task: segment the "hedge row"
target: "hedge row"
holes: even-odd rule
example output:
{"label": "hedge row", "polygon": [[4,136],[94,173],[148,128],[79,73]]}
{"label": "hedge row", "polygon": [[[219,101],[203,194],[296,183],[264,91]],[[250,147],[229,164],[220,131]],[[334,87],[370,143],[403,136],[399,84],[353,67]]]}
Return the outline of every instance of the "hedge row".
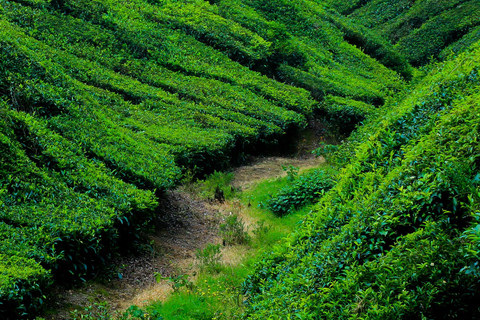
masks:
{"label": "hedge row", "polygon": [[0,308],[0,317],[30,316],[43,304],[40,298],[52,279],[84,278],[91,275],[128,241],[136,239],[158,210],[156,196],[175,185],[183,171],[207,172],[228,165],[243,153],[275,142],[288,132],[306,126],[306,118],[322,107],[328,115],[349,114],[353,108],[355,117],[373,115],[373,105],[378,107],[406,85],[397,73],[410,68],[386,42],[314,1],[263,0],[259,1],[222,0],[211,3],[198,0],[181,3],[177,1],[23,0],[14,1],[0,0],[0,144],[2,161],[0,165],[0,254],[17,257],[32,270],[27,282],[19,273],[18,282],[7,264],[1,266],[9,292],[1,290],[0,301],[8,298],[15,283],[33,297],[25,311],[18,295],[15,310]]}
{"label": "hedge row", "polygon": [[[329,93],[381,105],[391,91],[401,88],[395,74],[351,45],[345,43],[342,38],[352,38],[351,34],[362,35],[366,30],[355,31],[357,27],[326,11],[321,6],[310,1],[294,4],[288,2],[275,4],[300,14],[294,19],[279,16],[276,10],[263,11],[268,7],[257,3],[247,4],[232,0],[219,2],[213,7],[204,1],[179,8],[166,2],[161,5],[146,3],[123,6],[114,2],[98,3],[81,10],[77,2],[62,2],[61,9],[67,16],[58,14],[54,5],[46,12],[48,5],[27,3],[29,6],[3,1],[9,9],[7,16],[9,20],[21,26],[33,37],[54,47],[63,49],[79,57],[98,62],[106,68],[148,84],[179,95],[182,100],[191,100],[205,104],[215,103],[215,109],[228,99],[201,95],[206,90],[223,93],[227,90],[244,91],[241,97],[250,104],[251,99],[245,89],[266,97],[277,105],[308,114],[312,111],[312,102],[307,100],[303,92],[262,77],[254,76],[245,68],[233,63],[210,48],[192,39],[197,40],[229,54],[230,38],[243,33],[238,29],[225,36],[223,50],[217,40],[222,39],[223,34],[217,36],[215,30],[207,26],[209,37],[214,37],[217,44],[213,44],[187,25],[198,25],[184,18],[201,15],[207,24],[230,19],[246,30],[252,30],[271,42],[269,55],[246,65],[297,86],[309,89],[315,98],[323,100],[323,92],[317,88],[324,86]],[[368,40],[374,36],[363,37],[360,46],[375,57],[385,56],[387,64],[392,65],[390,57],[394,52],[378,39]],[[99,79],[90,74],[90,84],[121,93],[124,98],[135,103],[141,101],[143,95],[118,89],[123,83],[113,87],[109,84],[91,83],[91,79]],[[284,71],[292,66],[299,67],[305,76]],[[272,132],[271,127],[260,124],[261,131]],[[234,121],[245,123],[246,119],[235,116]],[[216,79],[207,83],[203,77],[212,77]],[[278,113],[278,108],[273,110],[267,105],[268,109]],[[77,71],[75,77],[84,75]],[[135,28],[135,37],[130,36]],[[226,86],[225,82],[235,86]],[[399,60],[400,65],[407,66]]]}
{"label": "hedge row", "polygon": [[[172,187],[181,176],[180,164],[188,169],[210,170],[230,162],[234,152],[278,138],[288,130],[305,126],[305,114],[311,113],[314,102],[306,91],[276,82],[251,71],[197,40],[189,21],[179,17],[176,28],[160,28],[146,7],[134,9],[115,3],[90,3],[77,17],[74,11],[79,3],[68,3],[32,1],[12,2],[2,0],[0,14],[0,134],[1,141],[0,190],[0,304],[0,318],[31,317],[41,309],[53,279],[68,282],[93,276],[124,246],[136,241],[158,210],[155,194]],[[155,50],[164,41],[165,35],[172,40],[172,47],[163,51]],[[109,20],[103,14],[107,5],[117,16]],[[12,263],[24,266],[23,273],[12,269]],[[178,60],[179,68],[165,57]],[[260,38],[247,30],[246,37]],[[183,54],[171,55],[169,49]],[[135,17],[143,17],[131,24]]]}
{"label": "hedge row", "polygon": [[431,0],[414,2],[407,0],[398,1],[388,0],[356,1],[352,0],[341,4],[329,3],[329,5],[339,10],[344,14],[348,14],[353,21],[372,29],[389,40],[396,45],[396,49],[414,65],[418,66],[427,64],[431,58],[445,58],[446,56],[441,53],[444,48],[457,43],[459,47],[464,49],[454,51],[461,52],[468,47],[460,43],[467,42],[471,45],[475,41],[468,41],[470,37],[477,38],[475,29],[479,24],[479,18],[480,9],[478,1],[466,0]]}
{"label": "hedge row", "polygon": [[26,316],[31,314],[32,310],[42,304],[45,297],[43,289],[51,283],[48,271],[42,268],[39,263],[32,259],[27,259],[16,255],[12,256],[0,254],[0,306],[2,310],[2,315],[13,315]]}

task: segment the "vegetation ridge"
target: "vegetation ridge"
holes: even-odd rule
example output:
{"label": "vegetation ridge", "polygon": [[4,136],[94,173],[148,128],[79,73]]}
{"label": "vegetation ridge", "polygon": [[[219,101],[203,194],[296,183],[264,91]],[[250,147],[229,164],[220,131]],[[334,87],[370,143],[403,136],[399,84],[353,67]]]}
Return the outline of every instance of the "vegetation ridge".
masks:
{"label": "vegetation ridge", "polygon": [[245,318],[292,316],[312,318],[436,318],[440,317],[475,318],[480,311],[471,307],[478,291],[478,212],[477,141],[479,1],[396,1],[264,0],[184,0],[0,0],[0,318],[33,318],[43,307],[53,282],[74,283],[96,275],[119,251],[132,249],[162,210],[158,197],[187,177],[199,177],[241,162],[247,154],[288,147],[286,139],[305,127],[311,118],[321,118],[346,141],[340,146],[324,146],[317,153],[329,153],[332,170],[321,170],[297,179],[266,204],[280,216],[311,202],[320,201],[287,243],[270,254],[245,281],[244,292],[248,297]]}

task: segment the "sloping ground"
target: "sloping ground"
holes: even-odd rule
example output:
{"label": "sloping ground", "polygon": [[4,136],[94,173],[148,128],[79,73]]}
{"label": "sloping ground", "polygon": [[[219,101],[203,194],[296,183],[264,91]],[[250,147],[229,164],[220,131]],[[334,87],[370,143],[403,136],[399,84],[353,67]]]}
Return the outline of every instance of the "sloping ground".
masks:
{"label": "sloping ground", "polygon": [[390,41],[413,65],[418,66],[428,63],[431,58],[437,58],[444,59],[451,54],[457,54],[466,50],[474,43],[480,39],[480,3],[475,0],[427,0],[423,1],[401,0],[351,0],[347,1],[317,0],[317,2],[326,3],[349,17],[355,22],[372,29]]}
{"label": "sloping ground", "polygon": [[[387,43],[312,1],[221,1],[213,5],[204,1],[141,1],[0,0],[0,253],[4,258],[0,259],[0,317],[29,317],[41,307],[53,278],[68,282],[95,275],[98,268],[117,252],[136,242],[141,232],[161,209],[156,197],[175,185],[184,173],[200,174],[224,167],[241,160],[245,152],[259,152],[278,145],[284,135],[305,127],[307,117],[320,109],[329,114],[330,101],[334,102],[333,113],[352,104],[358,112],[357,122],[380,106],[395,92],[405,87],[400,75],[408,78],[411,70],[405,60]],[[344,40],[354,37],[359,48]],[[20,272],[15,265],[24,266]]]}
{"label": "sloping ground", "polygon": [[480,42],[466,53],[451,61],[433,66],[431,72],[410,91],[387,104],[388,111],[384,116],[371,120],[350,138],[329,161],[342,167],[337,177],[337,184],[325,194],[297,232],[256,266],[256,271],[244,282],[244,290],[249,297],[246,319],[284,318],[313,319],[478,319],[480,315],[478,300],[480,284],[479,184],[480,86]]}
{"label": "sloping ground", "polygon": [[[160,200],[164,209],[155,219],[156,231],[148,236],[152,248],[142,254],[128,255],[115,259],[115,263],[120,267],[121,279],[90,281],[78,288],[66,288],[61,285],[57,286],[53,297],[48,305],[49,309],[41,317],[50,320],[73,318],[71,313],[75,310],[84,310],[94,303],[107,304],[111,313],[122,312],[132,305],[143,307],[154,302],[163,302],[172,296],[172,283],[166,279],[156,282],[155,272],[164,277],[173,278],[184,275],[189,275],[189,280],[198,282],[198,275],[201,271],[196,254],[197,250],[204,249],[207,244],[222,244],[222,236],[219,226],[233,213],[238,214],[251,236],[255,236],[253,231],[258,224],[258,219],[249,210],[255,208],[242,203],[237,197],[241,193],[236,193],[234,197],[223,202],[214,201],[214,189],[209,189],[200,196],[198,190],[202,183],[192,183],[167,192]],[[273,180],[286,175],[281,167],[290,165],[306,170],[324,163],[324,159],[315,157],[311,155],[292,158],[278,157],[264,157],[254,158],[245,165],[238,167],[231,173],[233,180],[223,188],[233,187],[243,193],[262,181]],[[222,264],[236,267],[249,253],[249,246],[222,246]],[[92,320],[96,316],[91,312]]]}
{"label": "sloping ground", "polygon": [[155,272],[165,277],[174,277],[182,274],[193,273],[191,269],[195,261],[195,251],[204,248],[207,243],[217,243],[221,241],[217,234],[218,222],[221,218],[218,204],[212,204],[204,200],[197,199],[185,192],[178,190],[167,191],[160,201],[163,209],[162,213],[157,216],[154,221],[156,228],[155,232],[150,234],[148,238],[151,248],[140,254],[127,255],[116,258],[113,262],[119,267],[116,271],[120,272],[121,278],[104,281],[90,281],[78,288],[70,288],[61,284],[55,286],[54,293],[48,304],[48,311],[41,315],[44,319],[71,319],[73,310],[83,310],[95,302],[102,303],[107,303],[112,312],[117,311],[123,311],[133,304],[142,305],[151,300],[164,300],[172,291],[171,285],[166,281],[156,282]]}

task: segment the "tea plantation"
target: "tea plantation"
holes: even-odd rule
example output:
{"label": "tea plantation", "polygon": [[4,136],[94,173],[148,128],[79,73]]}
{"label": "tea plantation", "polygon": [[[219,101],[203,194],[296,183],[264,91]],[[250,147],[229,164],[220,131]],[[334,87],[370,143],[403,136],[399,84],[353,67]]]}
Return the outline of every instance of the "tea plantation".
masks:
{"label": "tea plantation", "polygon": [[255,271],[244,281],[243,292],[247,296],[245,318],[254,319],[478,319],[480,315],[476,302],[479,296],[480,215],[479,132],[480,5],[478,1],[304,0],[127,0],[0,0],[0,319],[34,318],[42,309],[54,282],[73,283],[95,276],[116,254],[131,247],[150,227],[152,218],[162,212],[157,200],[167,190],[177,185],[185,174],[199,176],[243,162],[245,155],[273,149],[288,149],[288,141],[313,118],[322,118],[346,138],[342,145],[317,150],[326,154],[333,169],[298,178],[267,205],[276,213],[284,216],[292,208],[319,201],[295,233],[255,266]]}

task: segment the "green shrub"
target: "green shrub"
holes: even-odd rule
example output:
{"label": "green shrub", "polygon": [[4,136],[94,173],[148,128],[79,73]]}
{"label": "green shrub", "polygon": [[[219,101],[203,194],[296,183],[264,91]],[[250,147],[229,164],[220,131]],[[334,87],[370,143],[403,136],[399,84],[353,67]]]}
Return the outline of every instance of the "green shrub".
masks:
{"label": "green shrub", "polygon": [[223,237],[224,245],[246,244],[250,241],[250,237],[247,232],[244,222],[239,218],[238,214],[231,214],[226,217],[224,223],[220,224],[219,229],[219,234]]}
{"label": "green shrub", "polygon": [[453,43],[447,47],[443,49],[439,55],[440,60],[448,60],[451,54],[457,55],[464,52],[469,50],[476,42],[480,41],[480,26],[476,26],[478,27],[473,28],[464,36],[458,41]]}
{"label": "green shrub", "polygon": [[[476,35],[474,31],[480,21],[470,13],[478,12],[478,2],[465,0],[431,0],[412,2],[408,0],[397,1],[389,0],[373,0],[356,7],[351,7],[355,10],[348,16],[354,21],[374,30],[395,44],[401,56],[406,57],[408,61],[417,66],[428,64],[431,58],[447,58],[441,51],[446,47],[456,48],[457,44],[459,48],[466,48],[465,42],[471,44]],[[348,7],[352,5],[353,2],[347,2]]]}
{"label": "green shrub", "polygon": [[449,317],[461,319],[475,319],[480,313],[475,301],[478,293],[478,244],[476,215],[478,210],[478,137],[480,122],[477,112],[480,107],[478,89],[479,48],[477,44],[472,51],[444,64],[439,64],[400,101],[392,101],[383,117],[371,120],[350,138],[351,145],[341,146],[337,152],[349,158],[337,175],[335,186],[325,193],[297,230],[282,246],[273,249],[271,254],[257,263],[256,270],[244,282],[244,293],[250,296],[245,317],[253,319],[269,318],[281,314],[286,317],[347,319],[408,319],[419,316],[430,319]]}
{"label": "green shrub", "polygon": [[159,282],[162,280],[167,280],[169,281],[174,292],[175,293],[177,293],[183,288],[190,290],[193,290],[195,287],[191,280],[189,280],[189,275],[180,274],[180,275],[169,277],[162,277],[160,273],[155,273],[156,281]]}
{"label": "green shrub", "polygon": [[476,1],[469,1],[452,9],[448,10],[424,23],[420,28],[416,29],[406,36],[401,39],[396,45],[401,53],[405,55],[409,61],[416,65],[422,65],[428,63],[430,56],[437,57],[443,48],[459,40],[473,28],[480,24],[480,18],[476,15],[471,16],[471,12],[478,12],[480,9],[480,4]]}
{"label": "green shrub", "polygon": [[274,214],[281,216],[288,214],[290,210],[300,208],[319,199],[326,192],[335,185],[335,173],[331,170],[327,170],[317,169],[311,173],[300,175],[287,186],[279,190],[279,192],[267,201],[267,206]]}
{"label": "green shrub", "polygon": [[263,219],[258,221],[252,231],[252,232],[256,237],[256,238],[261,240],[261,239],[265,237],[271,228],[271,226],[266,223],[265,219]]}
{"label": "green shrub", "polygon": [[217,273],[221,269],[222,265],[220,260],[222,255],[221,252],[221,245],[219,244],[215,245],[210,243],[203,249],[198,249],[195,254],[201,269],[210,272]]}
{"label": "green shrub", "polygon": [[328,124],[341,135],[345,136],[351,133],[355,128],[358,125],[368,118],[376,115],[378,110],[372,105],[359,101],[328,95],[322,105],[322,112]]}
{"label": "green shrub", "polygon": [[[402,250],[394,251],[397,239],[401,249],[410,250],[413,239],[443,246],[429,248],[427,253],[413,251],[406,259],[444,254],[459,263],[438,268],[440,274],[449,274],[454,281],[453,289],[470,288],[478,272],[477,228],[468,224],[476,204],[475,187],[475,117],[478,83],[478,49],[469,46],[476,41],[478,1],[418,1],[413,4],[383,0],[334,2],[274,0],[168,1],[29,0],[15,1],[0,0],[0,253],[1,303],[9,307],[7,317],[33,317],[41,306],[52,277],[66,283],[92,276],[118,251],[139,240],[157,210],[157,196],[177,183],[183,171],[200,175],[215,172],[203,185],[211,193],[218,188],[228,197],[236,191],[229,186],[228,176],[216,173],[248,152],[279,141],[284,134],[306,127],[306,118],[320,109],[333,121],[348,121],[349,130],[361,121],[365,124],[330,158],[345,168],[335,177],[298,178],[291,170],[292,186],[273,201],[280,212],[316,199],[319,190],[325,190],[319,204],[289,248],[259,264],[257,275],[249,283],[253,302],[263,290],[258,300],[277,312],[292,300],[301,316],[311,311],[305,301],[296,288],[327,290],[335,278],[338,284],[324,300],[328,308],[339,292],[356,284],[340,284],[345,269],[352,268],[350,279],[357,279],[356,265],[368,274],[368,263],[381,256],[392,265]],[[446,65],[430,65],[431,74],[422,81],[416,79],[415,87],[393,100],[392,95],[406,87],[398,74],[408,79],[412,71],[403,54],[418,66],[437,56],[449,56],[449,51],[470,53]],[[444,295],[436,272],[417,293],[428,292],[421,305],[457,307],[459,318],[465,309],[458,299],[471,299],[476,291],[460,296]],[[241,242],[248,237],[239,218],[230,218],[222,228],[228,242]],[[219,248],[212,245],[197,254],[212,271],[218,270]],[[365,312],[371,289],[355,306],[345,300],[336,299],[360,318]],[[352,15],[348,19],[325,7],[326,3]],[[372,305],[386,315],[388,299]],[[456,230],[464,230],[461,245],[456,244]],[[274,287],[273,277],[285,280],[285,286]],[[214,316],[206,307],[198,312],[199,316]],[[130,316],[142,318],[142,310],[133,309]],[[385,268],[374,265],[370,269],[385,275]],[[406,310],[401,298],[392,308]],[[415,273],[429,276],[423,269],[414,267]],[[12,267],[15,263],[25,267],[19,271]],[[419,305],[412,302],[411,310],[418,311]],[[400,291],[403,283],[390,286]],[[463,270],[461,275],[449,271],[454,269]],[[392,48],[386,38],[398,44]],[[259,236],[266,226],[258,226]],[[286,299],[276,301],[276,293]],[[322,269],[322,279],[315,278]]]}
{"label": "green shrub", "polygon": [[0,316],[3,318],[28,318],[29,315],[39,311],[44,306],[46,298],[46,294],[45,290],[52,282],[50,273],[42,267],[39,263],[32,259],[29,259],[18,256],[8,256],[0,253]]}

